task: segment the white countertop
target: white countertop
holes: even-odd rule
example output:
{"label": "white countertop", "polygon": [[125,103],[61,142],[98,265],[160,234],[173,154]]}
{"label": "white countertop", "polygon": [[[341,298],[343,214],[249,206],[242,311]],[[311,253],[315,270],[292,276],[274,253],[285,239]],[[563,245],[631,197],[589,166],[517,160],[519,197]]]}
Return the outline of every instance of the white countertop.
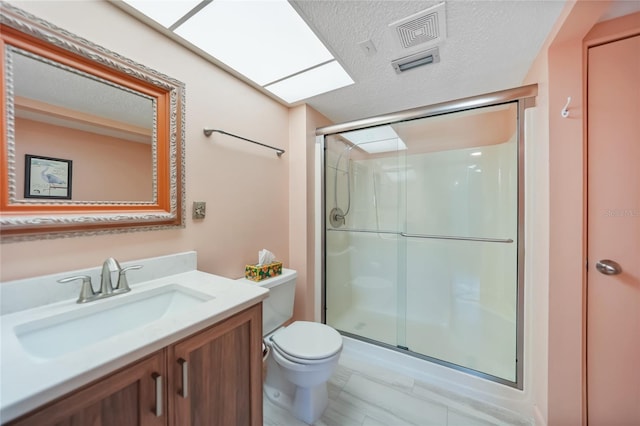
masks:
{"label": "white countertop", "polygon": [[[189,288],[214,297],[194,307],[183,311],[178,315],[168,316],[78,350],[47,360],[33,356],[25,351],[15,335],[14,328],[20,325],[54,313],[63,313],[79,308],[75,298],[12,313],[1,316],[0,353],[0,423],[5,423],[77,388],[93,381],[200,330],[227,318],[261,301],[268,296],[268,290],[261,287],[194,270],[164,277],[137,284],[129,294],[175,284]],[[116,300],[127,295],[119,295],[111,298],[90,302],[86,305]]]}

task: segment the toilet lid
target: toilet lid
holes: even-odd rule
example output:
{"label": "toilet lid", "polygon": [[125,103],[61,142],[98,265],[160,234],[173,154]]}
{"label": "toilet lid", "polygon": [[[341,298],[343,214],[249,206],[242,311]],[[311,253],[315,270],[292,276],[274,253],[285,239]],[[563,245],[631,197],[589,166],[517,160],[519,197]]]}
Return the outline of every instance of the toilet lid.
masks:
{"label": "toilet lid", "polygon": [[340,351],[342,347],[342,338],[336,330],[324,324],[312,322],[298,321],[275,333],[271,339],[274,345],[283,353],[295,358],[312,360],[328,358]]}

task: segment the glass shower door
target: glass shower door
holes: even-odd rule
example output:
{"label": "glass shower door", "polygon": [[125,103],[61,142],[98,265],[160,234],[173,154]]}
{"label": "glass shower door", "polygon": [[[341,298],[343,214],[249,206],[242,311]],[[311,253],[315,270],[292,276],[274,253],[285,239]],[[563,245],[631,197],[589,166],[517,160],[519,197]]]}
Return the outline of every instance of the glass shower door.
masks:
{"label": "glass shower door", "polygon": [[325,137],[325,206],[326,210],[325,251],[326,323],[351,335],[405,350],[414,355],[456,368],[475,371],[506,383],[517,383],[518,326],[518,207],[519,203],[518,104],[514,102],[342,133]]}
{"label": "glass shower door", "polygon": [[[431,118],[442,132],[459,135],[453,147],[425,152],[409,151],[406,166],[415,172],[415,178],[407,181],[405,236],[407,242],[406,281],[406,345],[409,350],[449,364],[474,370],[512,382],[516,381],[517,299],[517,276],[518,158],[516,126],[517,112],[514,104]],[[464,123],[491,114],[504,116],[505,130],[498,132],[494,126],[474,126],[474,132],[459,133]],[[424,134],[420,147],[431,145],[433,134]],[[418,127],[417,121],[403,124]]]}
{"label": "glass shower door", "polygon": [[404,168],[404,152],[397,137],[387,137],[388,133],[384,133],[384,145],[380,143],[378,134],[389,130],[388,129],[358,131],[327,137],[325,144],[325,187],[326,229],[325,237],[326,257],[326,300],[325,307],[326,323],[341,331],[394,346],[398,345],[398,328],[404,333],[404,313],[397,310],[406,302],[401,296],[405,261],[399,246],[402,242],[398,231],[404,218],[402,212],[405,202],[405,187],[401,178]]}

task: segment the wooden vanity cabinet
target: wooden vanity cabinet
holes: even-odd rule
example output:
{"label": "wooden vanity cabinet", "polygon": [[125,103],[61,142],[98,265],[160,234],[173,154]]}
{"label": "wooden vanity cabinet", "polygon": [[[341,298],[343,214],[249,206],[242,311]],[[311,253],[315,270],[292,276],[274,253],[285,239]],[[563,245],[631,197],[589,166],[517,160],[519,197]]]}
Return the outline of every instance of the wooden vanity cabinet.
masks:
{"label": "wooden vanity cabinet", "polygon": [[50,403],[10,423],[11,426],[143,426],[163,426],[167,424],[166,405],[166,392],[162,392],[161,416],[156,416],[156,380],[166,380],[165,369],[166,364],[165,351],[160,351],[153,355],[124,368],[102,379]]}
{"label": "wooden vanity cabinet", "polygon": [[170,362],[169,369],[170,405],[169,409],[174,426],[225,426],[262,425],[262,305],[259,304],[221,323],[194,335],[168,348]]}
{"label": "wooden vanity cabinet", "polygon": [[99,380],[41,407],[30,413],[11,422],[6,426],[169,426],[262,425],[262,304],[260,303],[221,322],[203,330]]}

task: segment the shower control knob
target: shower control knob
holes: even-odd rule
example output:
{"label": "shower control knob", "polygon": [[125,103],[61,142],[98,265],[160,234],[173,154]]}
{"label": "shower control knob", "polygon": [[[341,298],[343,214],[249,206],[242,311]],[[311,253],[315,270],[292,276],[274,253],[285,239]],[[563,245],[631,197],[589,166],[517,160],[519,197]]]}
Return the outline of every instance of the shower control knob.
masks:
{"label": "shower control knob", "polygon": [[345,223],[345,215],[341,209],[337,207],[331,210],[329,217],[330,223],[333,228],[338,228],[344,225]]}
{"label": "shower control knob", "polygon": [[596,269],[603,274],[608,275],[616,275],[621,273],[622,269],[620,265],[616,262],[612,260],[607,259],[603,259],[596,263]]}

